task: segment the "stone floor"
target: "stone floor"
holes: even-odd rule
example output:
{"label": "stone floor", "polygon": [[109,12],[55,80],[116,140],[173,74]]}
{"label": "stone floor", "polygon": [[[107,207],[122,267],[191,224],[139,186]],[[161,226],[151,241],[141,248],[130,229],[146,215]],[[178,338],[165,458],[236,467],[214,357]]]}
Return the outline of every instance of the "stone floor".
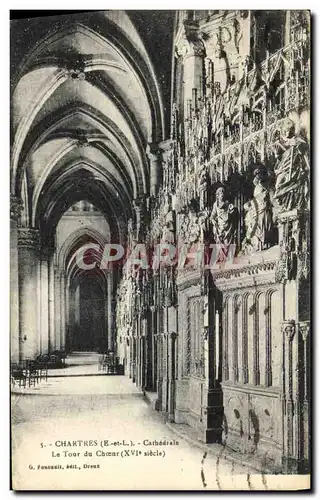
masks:
{"label": "stone floor", "polygon": [[99,359],[101,355],[97,353],[91,352],[74,352],[65,359],[66,368],[50,369],[48,371],[48,377],[66,376],[87,375],[98,375],[105,374],[105,372],[99,372]]}
{"label": "stone floor", "polygon": [[[49,378],[38,386],[37,390],[12,394],[12,461],[14,489],[51,490],[121,490],[134,489],[138,490],[153,489],[173,490],[230,489],[266,489],[263,477],[244,465],[225,459],[219,454],[208,453],[178,436],[166,425],[161,414],[153,411],[142,395],[128,378],[120,376],[83,376],[71,377]],[[179,442],[174,445],[150,443],[164,441]],[[60,465],[54,470],[43,468]]]}

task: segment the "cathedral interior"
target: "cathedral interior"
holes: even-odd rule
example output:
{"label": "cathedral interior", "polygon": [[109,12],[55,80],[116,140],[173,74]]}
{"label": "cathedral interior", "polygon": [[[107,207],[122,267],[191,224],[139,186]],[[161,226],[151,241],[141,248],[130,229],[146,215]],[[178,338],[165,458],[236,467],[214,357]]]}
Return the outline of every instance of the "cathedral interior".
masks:
{"label": "cathedral interior", "polygon": [[[119,370],[144,392],[155,412],[162,412],[171,423],[186,424],[197,431],[203,443],[219,443],[249,456],[274,471],[307,473],[310,459],[309,400],[310,248],[309,153],[310,131],[310,20],[308,11],[97,11],[11,22],[11,48],[10,307],[11,363],[19,364],[53,352],[114,352]],[[124,249],[126,255],[145,247],[149,254],[161,243],[168,250],[185,248],[187,256],[182,266],[165,259],[160,266],[132,264],[123,258],[103,265],[109,243]],[[218,249],[220,259],[197,261],[195,248]],[[86,256],[79,266],[79,252]]]}

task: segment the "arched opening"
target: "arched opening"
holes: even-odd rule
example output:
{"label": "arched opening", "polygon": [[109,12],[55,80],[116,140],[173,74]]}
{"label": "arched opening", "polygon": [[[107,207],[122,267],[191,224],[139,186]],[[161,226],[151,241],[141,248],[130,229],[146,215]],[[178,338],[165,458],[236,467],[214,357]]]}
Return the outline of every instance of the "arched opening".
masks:
{"label": "arched opening", "polygon": [[69,303],[69,316],[72,320],[69,325],[68,333],[66,341],[67,349],[71,351],[84,351],[103,352],[107,351],[108,347],[107,310],[107,297],[106,292],[96,278],[91,275],[84,275],[76,287],[71,284],[70,289],[71,299]]}
{"label": "arched opening", "polygon": [[65,277],[63,283],[64,293],[66,298],[64,319],[65,343],[67,352],[78,351],[104,352],[113,348],[114,341],[113,310],[113,288],[112,283],[116,274],[101,268],[101,260],[106,242],[110,240],[110,227],[102,213],[97,210],[94,206],[85,200],[81,200],[73,205],[61,218],[57,226],[58,256],[58,265]]}

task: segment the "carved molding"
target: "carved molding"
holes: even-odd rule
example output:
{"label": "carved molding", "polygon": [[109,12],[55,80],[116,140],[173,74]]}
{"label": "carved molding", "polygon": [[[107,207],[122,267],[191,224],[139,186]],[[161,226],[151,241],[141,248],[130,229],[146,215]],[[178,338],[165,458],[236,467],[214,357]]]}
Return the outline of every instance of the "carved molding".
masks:
{"label": "carved molding", "polygon": [[210,326],[204,326],[202,331],[201,332],[202,337],[204,341],[207,341],[209,336],[210,330]]}
{"label": "carved molding", "polygon": [[198,23],[194,22],[186,21],[184,24],[184,31],[179,41],[176,46],[176,54],[185,58],[192,56],[201,57],[205,57],[206,53],[205,46],[202,39],[202,34],[198,28]]}
{"label": "carved molding", "polygon": [[19,228],[18,231],[18,246],[21,247],[40,247],[40,234],[38,230],[37,229],[25,228]]}
{"label": "carved molding", "polygon": [[244,275],[251,276],[259,274],[261,272],[265,272],[274,271],[276,265],[276,261],[271,261],[267,262],[261,262],[257,264],[250,265],[246,265],[240,268],[233,268],[217,271],[212,270],[212,276],[216,281],[222,279],[226,280],[238,278]]}
{"label": "carved molding", "polygon": [[184,270],[179,270],[178,273],[176,283],[177,283],[178,291],[182,291],[184,290],[195,286],[200,287],[201,278],[201,274],[200,270],[190,270],[182,269]]}
{"label": "carved molding", "polygon": [[17,197],[13,196],[10,196],[10,219],[17,221],[19,221],[23,207],[23,203],[21,199]]}

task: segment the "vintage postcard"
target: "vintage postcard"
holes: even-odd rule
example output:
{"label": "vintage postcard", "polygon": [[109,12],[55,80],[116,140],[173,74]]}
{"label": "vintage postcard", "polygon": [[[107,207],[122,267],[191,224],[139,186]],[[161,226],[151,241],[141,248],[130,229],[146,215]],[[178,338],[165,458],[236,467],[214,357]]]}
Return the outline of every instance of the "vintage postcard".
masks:
{"label": "vintage postcard", "polygon": [[11,454],[13,490],[195,490],[308,490],[310,486],[310,131],[310,12],[306,10],[233,10],[127,11],[107,10],[33,16],[18,19],[11,11],[11,33],[10,296]]}

